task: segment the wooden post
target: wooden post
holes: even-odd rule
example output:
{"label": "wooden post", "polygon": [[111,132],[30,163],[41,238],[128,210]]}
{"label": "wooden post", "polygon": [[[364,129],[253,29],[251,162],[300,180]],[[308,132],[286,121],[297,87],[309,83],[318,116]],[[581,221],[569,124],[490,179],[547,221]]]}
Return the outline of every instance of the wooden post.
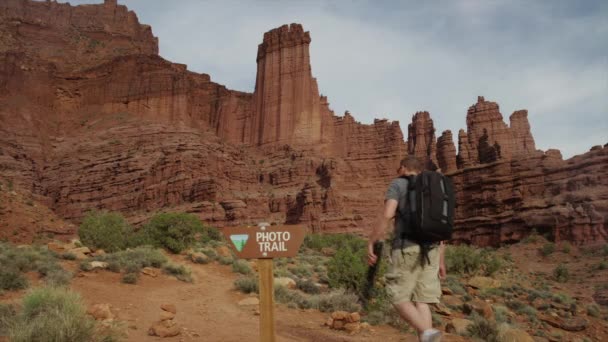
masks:
{"label": "wooden post", "polygon": [[275,331],[274,308],[273,259],[258,259],[259,284],[260,306],[260,342],[275,342]]}

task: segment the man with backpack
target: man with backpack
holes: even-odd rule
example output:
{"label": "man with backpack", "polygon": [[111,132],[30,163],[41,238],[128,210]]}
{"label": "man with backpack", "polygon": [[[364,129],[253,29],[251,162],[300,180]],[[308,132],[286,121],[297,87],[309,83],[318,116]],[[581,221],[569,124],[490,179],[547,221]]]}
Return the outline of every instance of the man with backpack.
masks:
{"label": "man with backpack", "polygon": [[392,298],[392,302],[402,318],[417,330],[421,342],[436,342],[441,340],[441,332],[432,327],[432,317],[428,303],[438,303],[441,292],[439,277],[445,277],[446,272],[443,255],[444,251],[443,240],[450,239],[453,223],[454,197],[452,183],[448,178],[437,172],[429,171],[422,171],[422,165],[418,159],[411,156],[401,160],[397,172],[399,177],[392,181],[386,193],[383,214],[379,224],[373,230],[368,241],[368,264],[374,266],[380,257],[374,253],[374,243],[383,239],[390,223],[394,218],[394,234],[392,238],[389,265],[386,275],[386,287]]}

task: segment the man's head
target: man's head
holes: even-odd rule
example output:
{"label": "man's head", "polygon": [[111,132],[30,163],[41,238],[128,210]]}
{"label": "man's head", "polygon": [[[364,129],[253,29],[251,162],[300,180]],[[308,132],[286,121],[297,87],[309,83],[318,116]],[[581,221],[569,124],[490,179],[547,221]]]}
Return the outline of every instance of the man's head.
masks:
{"label": "man's head", "polygon": [[398,167],[397,173],[400,175],[416,175],[422,171],[422,164],[416,157],[412,156],[408,156],[403,159],[400,162],[399,169]]}

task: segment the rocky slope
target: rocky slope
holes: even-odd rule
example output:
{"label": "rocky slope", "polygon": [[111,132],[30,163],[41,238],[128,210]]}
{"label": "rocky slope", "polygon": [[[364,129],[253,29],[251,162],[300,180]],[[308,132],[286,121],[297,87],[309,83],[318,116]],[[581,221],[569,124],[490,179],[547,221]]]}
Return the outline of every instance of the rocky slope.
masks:
{"label": "rocky slope", "polygon": [[[191,73],[185,65],[166,61],[158,55],[158,43],[149,26],[140,24],[134,13],[110,0],[101,5],[73,5],[22,0],[0,2],[0,180],[49,208],[61,218],[77,223],[86,211],[94,208],[120,211],[138,223],[157,210],[182,210],[197,213],[203,220],[217,226],[255,222],[261,220],[308,225],[313,232],[364,231],[372,224],[382,204],[383,189],[393,176],[398,160],[410,152],[453,176],[458,189],[458,240],[489,244],[518,240],[533,228],[552,232],[557,239],[567,239],[578,243],[605,240],[608,215],[607,149],[601,146],[584,155],[563,161],[558,151],[537,151],[531,134],[526,110],[514,112],[507,126],[497,104],[480,97],[467,113],[467,130],[458,132],[458,153],[449,130],[436,139],[434,124],[428,111],[414,114],[406,142],[398,122],[377,119],[371,126],[358,123],[348,112],[339,117],[331,111],[327,97],[320,96],[309,58],[310,33],[297,24],[285,25],[267,32],[258,48],[256,85],[253,93],[236,92],[211,81],[210,75]],[[7,221],[11,213],[0,212],[0,221]]]}

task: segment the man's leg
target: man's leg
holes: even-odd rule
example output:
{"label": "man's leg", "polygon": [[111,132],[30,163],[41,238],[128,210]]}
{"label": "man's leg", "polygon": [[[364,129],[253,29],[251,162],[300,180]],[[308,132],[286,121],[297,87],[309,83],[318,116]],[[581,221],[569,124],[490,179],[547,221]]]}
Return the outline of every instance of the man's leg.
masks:
{"label": "man's leg", "polygon": [[[394,305],[401,317],[413,327],[417,330],[418,334],[422,334],[422,332],[428,329],[432,329],[432,320],[430,310],[427,304],[421,303],[415,303],[408,301],[403,301]],[[427,308],[421,307],[423,309],[419,309],[418,304],[422,304]],[[428,317],[425,316],[428,312]]]}
{"label": "man's leg", "polygon": [[428,304],[420,302],[416,302],[415,305],[422,320],[423,318],[424,322],[424,326],[428,329],[432,328],[432,316],[430,308]]}

